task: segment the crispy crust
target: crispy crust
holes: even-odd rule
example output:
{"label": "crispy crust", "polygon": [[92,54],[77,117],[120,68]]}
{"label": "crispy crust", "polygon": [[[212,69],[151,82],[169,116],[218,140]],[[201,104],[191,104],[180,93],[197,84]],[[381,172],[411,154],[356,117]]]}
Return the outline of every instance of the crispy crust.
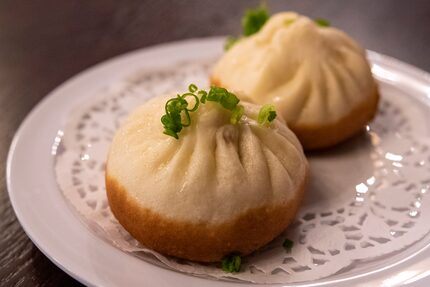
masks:
{"label": "crispy crust", "polygon": [[375,84],[375,91],[373,97],[369,100],[364,102],[351,111],[350,113],[334,122],[320,125],[298,125],[290,124],[289,126],[295,133],[306,150],[313,150],[325,148],[333,146],[346,140],[361,131],[365,125],[373,119],[377,112],[379,99],[379,93]]}
{"label": "crispy crust", "polygon": [[195,261],[206,262],[218,262],[226,255],[236,252],[242,255],[247,255],[275,238],[290,224],[294,217],[302,200],[305,187],[306,178],[293,199],[285,205],[267,206],[250,210],[227,222],[216,225],[201,223],[196,223],[167,218],[162,215],[140,205],[138,201],[127,193],[117,180],[110,176],[107,171],[106,176],[106,187],[109,204],[114,215],[126,230],[135,238],[146,246],[164,254]]}
{"label": "crispy crust", "polygon": [[[369,100],[364,102],[351,111],[350,113],[334,122],[317,125],[292,124],[288,123],[289,128],[296,134],[305,150],[315,150],[330,147],[348,139],[361,131],[363,127],[373,119],[378,109],[379,93],[376,83],[375,84],[375,91],[373,97]],[[212,77],[211,76],[210,81],[213,85],[223,86],[219,80]]]}

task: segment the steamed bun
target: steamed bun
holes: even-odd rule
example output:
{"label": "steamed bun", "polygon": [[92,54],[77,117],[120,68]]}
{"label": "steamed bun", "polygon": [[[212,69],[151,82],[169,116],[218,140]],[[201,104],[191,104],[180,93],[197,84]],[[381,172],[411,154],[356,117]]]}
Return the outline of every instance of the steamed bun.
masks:
{"label": "steamed bun", "polygon": [[372,119],[376,112],[379,97],[376,83],[372,76],[365,52],[356,42],[343,32],[331,27],[321,27],[309,18],[290,12],[286,12],[273,15],[259,32],[241,40],[222,56],[214,68],[211,77],[211,82],[230,90],[247,94],[256,104],[273,103],[285,119],[290,128],[295,132],[305,149],[328,147],[346,139],[356,133]]}
{"label": "steamed bun", "polygon": [[282,232],[292,220],[302,198],[307,171],[307,162],[299,142],[296,137],[279,117],[269,126],[258,125],[255,121],[260,107],[240,101],[245,108],[245,115],[239,124],[233,125],[229,122],[230,112],[217,103],[207,102],[191,115],[191,125],[181,132],[178,140],[164,134],[160,119],[164,112],[167,97],[157,97],[146,103],[133,112],[115,135],[109,153],[106,170],[106,186],[109,203],[112,211],[121,224],[138,240],[146,246],[162,253],[187,259],[206,262],[219,261],[226,255],[235,252],[245,255],[267,243]]}

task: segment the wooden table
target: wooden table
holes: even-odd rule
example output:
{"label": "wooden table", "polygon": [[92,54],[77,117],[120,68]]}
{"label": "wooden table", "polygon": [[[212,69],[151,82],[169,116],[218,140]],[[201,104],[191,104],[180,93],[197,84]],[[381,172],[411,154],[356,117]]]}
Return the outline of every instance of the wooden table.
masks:
{"label": "wooden table", "polygon": [[[54,0],[38,1],[27,1],[7,0],[0,3],[0,159],[3,163],[0,168],[0,285],[37,286],[75,286],[79,284],[47,259],[26,236],[16,218],[10,204],[6,190],[5,165],[7,154],[11,140],[20,123],[33,107],[49,92],[71,76],[97,63],[128,51],[160,43],[195,37],[203,37],[217,35],[240,34],[240,18],[245,7],[258,5],[257,1],[206,0],[172,1],[163,0],[143,1],[121,1],[107,0],[91,1],[79,0],[58,1]],[[272,11],[294,10],[315,18],[320,17],[329,19],[333,25],[347,31],[367,48],[395,57],[430,72],[430,0],[370,0],[350,1],[340,0],[310,1],[267,1]]]}

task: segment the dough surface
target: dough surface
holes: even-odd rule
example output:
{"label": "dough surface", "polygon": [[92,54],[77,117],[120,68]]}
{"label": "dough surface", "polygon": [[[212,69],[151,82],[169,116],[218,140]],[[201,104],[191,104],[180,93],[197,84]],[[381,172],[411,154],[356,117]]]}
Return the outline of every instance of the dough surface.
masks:
{"label": "dough surface", "polygon": [[[240,94],[241,92],[247,95],[257,104],[273,103],[285,119],[290,128],[300,136],[308,130],[316,130],[331,127],[327,132],[336,135],[335,142],[340,141],[352,135],[370,121],[376,112],[378,100],[377,88],[367,61],[365,51],[349,36],[336,28],[319,26],[312,20],[304,16],[291,12],[283,12],[272,16],[259,32],[241,40],[225,53],[215,66],[211,76],[211,82]],[[350,133],[336,132],[337,125],[342,126],[344,120],[349,118],[354,111],[363,110],[363,105],[368,111],[364,117],[359,117],[353,125],[348,126],[353,129]],[[305,148],[309,147],[306,142],[302,142]]]}

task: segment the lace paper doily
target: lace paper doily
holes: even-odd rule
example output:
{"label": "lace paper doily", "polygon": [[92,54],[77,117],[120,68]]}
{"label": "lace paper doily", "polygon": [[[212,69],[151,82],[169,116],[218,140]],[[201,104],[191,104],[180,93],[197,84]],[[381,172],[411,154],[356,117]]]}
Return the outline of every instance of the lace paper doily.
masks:
{"label": "lace paper doily", "polygon": [[[404,250],[424,237],[429,231],[430,201],[427,195],[430,188],[430,141],[419,137],[420,131],[415,130],[414,116],[402,110],[404,106],[400,98],[384,96],[384,84],[381,85],[383,95],[379,113],[373,123],[367,127],[367,132],[344,144],[331,150],[308,155],[311,168],[311,178],[305,201],[294,223],[280,237],[257,252],[245,258],[241,273],[227,274],[214,265],[204,265],[164,256],[141,245],[128,234],[116,220],[109,209],[105,193],[104,178],[105,160],[113,134],[130,111],[150,98],[161,94],[185,90],[189,83],[194,83],[201,87],[207,86],[208,70],[213,61],[175,65],[168,69],[138,74],[109,86],[74,110],[69,116],[66,128],[58,133],[51,151],[56,157],[55,171],[58,183],[65,197],[78,212],[89,228],[114,246],[152,263],[183,272],[199,276],[259,283],[289,283],[326,278],[331,275],[358,270],[361,262],[381,260]],[[284,238],[292,239],[295,244],[290,253],[282,248]]]}

